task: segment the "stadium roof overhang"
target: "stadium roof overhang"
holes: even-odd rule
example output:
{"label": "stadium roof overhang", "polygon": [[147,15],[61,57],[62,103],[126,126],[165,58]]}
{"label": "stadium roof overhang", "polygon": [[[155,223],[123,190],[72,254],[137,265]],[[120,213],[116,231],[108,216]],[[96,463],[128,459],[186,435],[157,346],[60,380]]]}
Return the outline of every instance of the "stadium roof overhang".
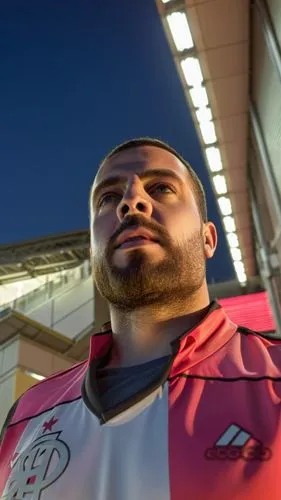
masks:
{"label": "stadium roof overhang", "polygon": [[73,341],[45,326],[13,310],[8,310],[6,311],[2,311],[0,315],[0,346],[9,341],[17,335],[20,335],[25,338],[35,341],[41,345],[52,349],[57,352],[64,354],[73,346]]}
{"label": "stadium roof overhang", "polygon": [[95,328],[95,325],[84,335],[80,338],[75,339],[71,339],[20,313],[10,309],[0,311],[0,347],[8,343],[16,338],[22,338],[36,343],[44,348],[50,349],[56,353],[65,356],[73,362],[82,360],[87,358],[89,349],[89,342],[90,336],[100,330],[99,326]]}
{"label": "stadium roof overhang", "polygon": [[249,21],[250,9],[249,0],[156,0],[158,8],[194,121],[202,147],[206,163],[217,199],[238,280],[242,283],[257,274],[252,223],[247,182],[248,146],[249,57]]}
{"label": "stadium roof overhang", "polygon": [[62,270],[69,269],[77,266],[89,258],[89,231],[75,232],[52,236],[47,237],[18,244],[0,246],[0,285],[35,277],[46,274],[58,272]]}

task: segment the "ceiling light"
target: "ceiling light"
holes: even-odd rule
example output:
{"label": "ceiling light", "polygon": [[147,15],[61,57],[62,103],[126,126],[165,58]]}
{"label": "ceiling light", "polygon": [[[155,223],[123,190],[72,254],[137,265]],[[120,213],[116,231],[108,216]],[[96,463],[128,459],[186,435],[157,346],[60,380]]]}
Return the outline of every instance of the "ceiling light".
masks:
{"label": "ceiling light", "polygon": [[213,177],[213,181],[215,188],[216,192],[220,195],[225,194],[227,193],[227,189],[226,180],[224,175],[216,175]]}
{"label": "ceiling light", "polygon": [[199,123],[206,122],[212,120],[212,113],[210,108],[204,106],[204,107],[198,109],[196,112],[197,119]]}
{"label": "ceiling light", "polygon": [[236,248],[239,247],[239,243],[238,238],[236,233],[228,233],[226,236],[230,247],[232,248]]}
{"label": "ceiling light", "polygon": [[231,215],[232,213],[232,208],[230,200],[228,197],[219,197],[218,200],[218,202],[222,215],[226,216],[227,215]]}
{"label": "ceiling light", "polygon": [[39,374],[35,373],[31,371],[25,370],[24,373],[29,376],[39,381],[41,381],[45,379],[45,377]]}
{"label": "ceiling light", "polygon": [[225,216],[227,217],[223,217],[223,221],[226,232],[234,232],[236,231],[236,227],[234,219],[232,216]]}
{"label": "ceiling light", "polygon": [[246,285],[247,279],[246,274],[242,272],[237,272],[237,277],[241,285],[244,286]]}
{"label": "ceiling light", "polygon": [[181,63],[182,69],[188,86],[195,87],[202,84],[203,80],[203,77],[199,61],[197,58],[193,57],[188,57],[182,61]]}
{"label": "ceiling light", "polygon": [[237,273],[237,276],[239,281],[242,286],[245,286],[247,281],[247,277],[245,273]]}
{"label": "ceiling light", "polygon": [[245,270],[243,262],[239,261],[235,261],[237,262],[234,262],[234,266],[237,273],[239,272],[240,274],[241,272],[245,273]]}
{"label": "ceiling light", "polygon": [[172,0],[162,0],[162,4],[163,2],[165,4],[170,2]]}
{"label": "ceiling light", "polygon": [[190,89],[190,94],[193,104],[195,108],[200,108],[208,105],[208,98],[207,93],[205,87],[201,86],[197,86]]}
{"label": "ceiling light", "polygon": [[167,21],[175,44],[178,51],[183,51],[183,50],[192,48],[194,45],[192,37],[185,13],[181,12],[174,12],[167,16]]}
{"label": "ceiling light", "polygon": [[217,140],[214,124],[212,121],[206,121],[208,122],[203,122],[199,125],[204,143],[207,144],[211,144],[216,142]]}
{"label": "ceiling light", "polygon": [[213,172],[217,172],[221,170],[222,170],[223,166],[222,165],[221,157],[219,149],[216,147],[212,146],[205,149],[205,151],[209,165],[210,170]]}
{"label": "ceiling light", "polygon": [[237,276],[240,283],[244,283],[248,280],[247,279],[245,271],[245,268],[243,262],[239,261],[235,261],[237,262],[234,262],[234,265]]}
{"label": "ceiling light", "polygon": [[242,254],[240,248],[231,248],[230,250],[232,257],[234,261],[241,261],[242,259]]}

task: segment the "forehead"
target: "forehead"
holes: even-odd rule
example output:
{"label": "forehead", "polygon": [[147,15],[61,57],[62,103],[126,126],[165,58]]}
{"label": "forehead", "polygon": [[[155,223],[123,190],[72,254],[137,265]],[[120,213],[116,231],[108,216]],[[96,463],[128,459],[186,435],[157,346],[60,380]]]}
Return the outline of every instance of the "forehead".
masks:
{"label": "forehead", "polygon": [[98,172],[95,179],[93,188],[101,182],[112,176],[121,176],[129,179],[131,176],[145,172],[151,169],[166,169],[175,172],[180,178],[186,182],[188,175],[186,166],[176,157],[168,151],[154,146],[139,146],[119,152],[103,163]]}

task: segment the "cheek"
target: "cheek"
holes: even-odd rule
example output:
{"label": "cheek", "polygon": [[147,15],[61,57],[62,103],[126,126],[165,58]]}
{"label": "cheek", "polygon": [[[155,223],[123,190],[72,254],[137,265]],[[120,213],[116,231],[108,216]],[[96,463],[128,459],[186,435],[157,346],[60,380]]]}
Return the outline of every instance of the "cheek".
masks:
{"label": "cheek", "polygon": [[92,218],[91,225],[91,249],[93,255],[103,253],[105,247],[108,241],[114,232],[114,222],[108,218],[102,217]]}
{"label": "cheek", "polygon": [[185,209],[184,208],[179,210],[179,209],[174,213],[171,211],[166,221],[165,227],[171,238],[174,242],[181,243],[190,239],[195,235],[199,235],[201,230],[201,223],[200,219],[197,214],[193,214]]}

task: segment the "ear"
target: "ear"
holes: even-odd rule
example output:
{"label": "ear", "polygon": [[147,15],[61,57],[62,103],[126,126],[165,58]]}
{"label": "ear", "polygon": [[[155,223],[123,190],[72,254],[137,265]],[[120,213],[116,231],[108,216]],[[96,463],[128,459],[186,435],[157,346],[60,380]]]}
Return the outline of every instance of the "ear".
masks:
{"label": "ear", "polygon": [[208,259],[212,258],[215,252],[217,245],[217,231],[215,226],[212,222],[208,222],[204,224],[203,232],[204,242],[204,251],[206,259]]}

